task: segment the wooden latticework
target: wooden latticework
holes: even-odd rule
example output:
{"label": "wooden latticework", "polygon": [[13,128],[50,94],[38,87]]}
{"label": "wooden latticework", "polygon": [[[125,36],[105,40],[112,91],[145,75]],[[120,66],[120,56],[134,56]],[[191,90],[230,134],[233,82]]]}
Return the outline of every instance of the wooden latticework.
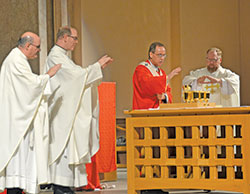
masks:
{"label": "wooden latticework", "polygon": [[126,119],[127,133],[127,159],[128,181],[128,194],[140,193],[141,190],[158,189],[194,189],[217,190],[243,192],[246,194],[250,194],[249,175],[249,158],[250,146],[249,148],[250,111],[250,107],[241,107],[237,108],[205,108],[173,109],[167,110],[131,111],[124,112],[133,116]]}

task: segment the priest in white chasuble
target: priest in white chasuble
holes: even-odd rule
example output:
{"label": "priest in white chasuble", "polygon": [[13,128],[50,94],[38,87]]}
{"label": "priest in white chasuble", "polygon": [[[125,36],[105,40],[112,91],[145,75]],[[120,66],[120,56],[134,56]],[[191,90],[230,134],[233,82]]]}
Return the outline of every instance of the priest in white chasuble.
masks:
{"label": "priest in white chasuble", "polygon": [[210,48],[207,52],[207,67],[203,68],[193,71],[191,71],[189,75],[185,76],[183,80],[183,85],[191,85],[192,90],[203,91],[210,91],[210,102],[214,102],[218,105],[222,105],[224,107],[231,107],[240,106],[240,80],[238,75],[230,70],[222,67],[221,65],[222,61],[222,51],[217,48]]}
{"label": "priest in white chasuble", "polygon": [[60,65],[53,66],[45,75],[37,75],[32,73],[28,59],[36,58],[37,54],[40,50],[40,38],[35,34],[31,32],[25,32],[18,41],[18,46],[12,50],[5,59],[1,67],[0,82],[0,119],[1,117],[0,127],[0,190],[7,189],[7,194],[21,194],[23,190],[28,193],[39,193],[38,184],[43,184],[47,182],[48,160],[48,136],[48,114],[46,100],[46,87],[48,80],[59,70]]}
{"label": "priest in white chasuble", "polygon": [[49,160],[50,164],[50,183],[52,183],[54,188],[54,193],[73,193],[70,187],[80,187],[87,184],[87,175],[85,169],[85,164],[91,162],[91,157],[99,150],[99,141],[98,114],[99,112],[97,87],[103,77],[101,69],[114,60],[106,55],[93,65],[83,68],[75,64],[67,55],[67,51],[73,51],[78,41],[77,30],[66,26],[58,29],[56,45],[51,50],[47,59],[47,68],[49,68],[55,64],[60,63],[62,67],[56,76],[50,80],[50,84],[52,95],[49,101],[50,123],[50,143],[49,147],[50,151],[50,156]]}

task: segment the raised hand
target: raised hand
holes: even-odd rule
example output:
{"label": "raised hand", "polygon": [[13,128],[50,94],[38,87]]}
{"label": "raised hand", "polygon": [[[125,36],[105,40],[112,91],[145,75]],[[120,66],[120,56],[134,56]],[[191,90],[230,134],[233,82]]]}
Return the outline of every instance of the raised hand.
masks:
{"label": "raised hand", "polygon": [[205,78],[206,80],[207,76],[201,76],[203,77],[199,77],[197,80],[197,83],[200,84],[206,84],[208,82],[205,82]]}
{"label": "raised hand", "polygon": [[107,55],[105,55],[99,59],[98,61],[100,64],[102,69],[103,68],[104,68],[109,64],[113,62],[113,59]]}
{"label": "raised hand", "polygon": [[174,71],[173,69],[169,75],[168,73],[168,80],[171,80],[174,76],[178,75],[181,71],[181,69],[182,68],[178,67],[174,69]]}
{"label": "raised hand", "polygon": [[61,64],[56,64],[56,65],[50,68],[47,73],[50,77],[53,77],[58,71],[61,67]]}
{"label": "raised hand", "polygon": [[[216,83],[220,83],[221,85],[222,81],[223,80],[209,76],[203,76],[197,79],[197,81],[198,84],[207,84]],[[207,80],[207,81],[204,80],[208,79]]]}

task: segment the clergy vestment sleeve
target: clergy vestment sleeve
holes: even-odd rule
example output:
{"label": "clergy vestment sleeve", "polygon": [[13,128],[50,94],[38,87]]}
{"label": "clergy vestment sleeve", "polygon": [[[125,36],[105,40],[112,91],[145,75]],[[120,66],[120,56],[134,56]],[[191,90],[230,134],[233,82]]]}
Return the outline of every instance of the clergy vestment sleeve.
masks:
{"label": "clergy vestment sleeve", "polygon": [[222,80],[221,89],[222,94],[229,95],[233,93],[234,91],[233,87],[230,85],[229,86],[228,82],[224,79],[222,77],[221,82]]}
{"label": "clergy vestment sleeve", "polygon": [[64,75],[65,73],[66,78],[74,77],[76,75],[74,74],[80,75],[83,70],[81,67],[73,63],[73,61],[65,54],[60,56],[60,53],[58,53],[54,51],[53,53],[50,53],[49,57],[47,59],[47,67],[46,71],[50,70],[48,69],[50,68],[57,64],[62,64],[60,71],[61,73],[62,71]]}
{"label": "clergy vestment sleeve", "polygon": [[160,94],[165,93],[166,85],[166,75],[161,76],[153,77],[148,69],[141,65],[138,65],[136,69],[134,75],[134,81],[138,82],[138,86],[139,85],[141,90],[141,94],[147,96],[155,96],[156,94]]}
{"label": "clergy vestment sleeve", "polygon": [[92,65],[90,65],[86,68],[88,72],[88,76],[86,82],[87,85],[92,84],[92,83],[97,81],[98,79],[102,79],[102,73],[101,66],[99,62],[97,62]]}
{"label": "clergy vestment sleeve", "polygon": [[17,63],[13,64],[17,67],[13,69],[13,73],[10,75],[15,77],[16,79],[17,80],[13,79],[13,81],[16,87],[18,87],[18,85],[22,85],[26,87],[27,90],[30,90],[37,89],[42,91],[45,87],[49,79],[49,75],[48,74],[42,75],[37,75],[33,73],[29,67],[25,67],[17,62]]}
{"label": "clergy vestment sleeve", "polygon": [[227,76],[224,78],[222,78],[222,86],[221,91],[223,94],[230,95],[234,93],[239,93],[239,84],[240,80],[238,75],[228,70],[226,72]]}
{"label": "clergy vestment sleeve", "polygon": [[62,53],[59,53],[53,52],[48,59],[47,65],[48,63],[49,67],[50,68],[56,64],[62,64],[62,68],[61,68],[65,76],[70,77],[75,75],[79,75],[79,76],[87,74],[86,79],[86,85],[92,84],[93,83],[97,81],[103,77],[102,74],[101,65],[97,62],[84,68],[80,66],[75,64],[66,54],[64,55],[59,55]]}
{"label": "clergy vestment sleeve", "polygon": [[197,91],[202,90],[202,84],[198,84],[197,79],[193,80],[190,84],[183,84],[186,85],[191,85],[192,90]]}
{"label": "clergy vestment sleeve", "polygon": [[184,85],[191,85],[191,89],[194,90],[204,90],[201,88],[203,88],[202,84],[198,84],[197,81],[198,78],[204,76],[202,75],[207,75],[204,72],[206,68],[201,68],[203,69],[194,70],[196,71],[191,71],[189,75],[185,76],[182,83]]}
{"label": "clergy vestment sleeve", "polygon": [[198,87],[197,86],[197,80],[200,76],[199,75],[199,70],[195,71],[191,71],[189,75],[185,76],[183,80],[183,85],[190,85]]}

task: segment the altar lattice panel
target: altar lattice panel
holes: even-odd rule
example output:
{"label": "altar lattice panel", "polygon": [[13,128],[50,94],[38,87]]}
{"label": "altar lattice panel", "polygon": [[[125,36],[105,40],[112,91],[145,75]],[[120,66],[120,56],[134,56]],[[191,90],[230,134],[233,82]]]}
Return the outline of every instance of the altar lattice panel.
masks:
{"label": "altar lattice panel", "polygon": [[140,193],[141,190],[148,189],[195,189],[218,190],[246,192],[245,193],[249,192],[249,171],[246,165],[249,157],[248,150],[249,144],[247,140],[249,136],[247,133],[247,125],[249,129],[249,115],[221,115],[164,116],[158,117],[139,117],[127,118],[127,131],[128,160],[128,193]]}

